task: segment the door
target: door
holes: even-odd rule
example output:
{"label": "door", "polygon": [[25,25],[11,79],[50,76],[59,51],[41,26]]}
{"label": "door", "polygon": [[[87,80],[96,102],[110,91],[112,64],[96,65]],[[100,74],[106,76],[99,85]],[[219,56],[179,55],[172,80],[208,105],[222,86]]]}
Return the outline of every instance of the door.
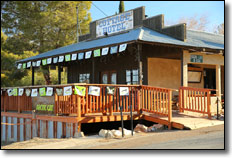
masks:
{"label": "door", "polygon": [[[216,70],[214,69],[204,69],[204,88],[215,89],[216,89]],[[217,92],[213,91],[210,93],[214,94]]]}
{"label": "door", "polygon": [[117,84],[117,75],[116,71],[104,71],[106,72],[102,72],[101,75],[101,79],[100,80],[102,84]]}

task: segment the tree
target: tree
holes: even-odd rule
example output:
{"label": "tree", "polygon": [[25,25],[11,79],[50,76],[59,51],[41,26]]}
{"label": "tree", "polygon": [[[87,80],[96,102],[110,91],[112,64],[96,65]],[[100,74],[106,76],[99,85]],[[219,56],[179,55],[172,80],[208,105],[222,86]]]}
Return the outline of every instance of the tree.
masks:
{"label": "tree", "polygon": [[[23,43],[25,44],[24,51],[30,51],[42,53],[47,51],[71,44],[76,42],[76,32],[77,24],[76,5],[79,9],[79,13],[78,17],[79,21],[79,33],[88,33],[89,29],[88,25],[91,20],[90,13],[88,12],[91,6],[91,1],[5,1],[1,2],[1,26],[3,30],[6,34],[10,36],[14,35],[14,39],[12,39],[12,44],[15,41],[13,40],[24,39]],[[45,69],[44,77],[49,84],[50,82],[49,71]]]}
{"label": "tree", "polygon": [[218,25],[215,30],[214,33],[219,34],[225,35],[224,34],[224,23],[223,23],[219,25]]}
{"label": "tree", "polygon": [[124,1],[120,1],[119,8],[119,13],[120,13],[124,12]]}
{"label": "tree", "polygon": [[208,16],[206,15],[201,15],[200,17],[196,15],[192,17],[183,17],[179,19],[178,23],[186,23],[187,25],[187,29],[191,29],[205,31],[206,29],[207,24],[209,23]]}
{"label": "tree", "polygon": [[24,51],[23,53],[19,54],[15,54],[6,49],[9,48],[13,48],[13,46],[9,43],[9,38],[5,35],[3,31],[1,31],[1,86],[15,86],[22,85],[21,83],[21,79],[28,74],[29,71],[25,70],[25,71],[18,70],[15,66],[15,62],[24,58],[27,58],[38,54],[31,51]]}

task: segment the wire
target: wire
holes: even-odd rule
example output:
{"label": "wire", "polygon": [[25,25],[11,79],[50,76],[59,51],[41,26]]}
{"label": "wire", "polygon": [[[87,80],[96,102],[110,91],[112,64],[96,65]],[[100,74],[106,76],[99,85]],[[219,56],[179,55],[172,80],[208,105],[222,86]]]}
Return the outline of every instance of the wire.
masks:
{"label": "wire", "polygon": [[106,16],[109,16],[105,13],[93,3],[93,2],[92,0],[92,4],[99,10]]}

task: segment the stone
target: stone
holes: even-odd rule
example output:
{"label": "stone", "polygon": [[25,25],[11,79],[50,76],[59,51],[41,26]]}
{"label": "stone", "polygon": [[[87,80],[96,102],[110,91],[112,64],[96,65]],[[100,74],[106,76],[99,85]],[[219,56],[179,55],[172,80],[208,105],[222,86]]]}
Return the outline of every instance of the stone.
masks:
{"label": "stone", "polygon": [[83,132],[75,132],[74,137],[75,138],[85,137]]}
{"label": "stone", "polygon": [[148,126],[147,132],[158,132],[164,130],[164,125],[160,124],[155,124],[153,125],[149,127]]}
{"label": "stone", "polygon": [[134,129],[135,132],[147,132],[148,127],[146,127],[146,126],[141,124],[137,124],[135,128]]}
{"label": "stone", "polygon": [[114,135],[112,131],[108,130],[109,131],[105,134],[105,138],[110,139],[114,138]]}
{"label": "stone", "polygon": [[106,134],[108,131],[104,129],[101,129],[99,132],[99,136],[104,137],[105,139]]}
{"label": "stone", "polygon": [[119,130],[112,130],[112,132],[115,138],[116,137],[117,138],[122,137],[122,132]]}
{"label": "stone", "polygon": [[[131,136],[131,130],[126,130],[128,129],[123,128],[124,136]],[[120,127],[119,126],[119,131],[123,132],[122,131],[122,128]],[[135,132],[132,133],[135,134]]]}

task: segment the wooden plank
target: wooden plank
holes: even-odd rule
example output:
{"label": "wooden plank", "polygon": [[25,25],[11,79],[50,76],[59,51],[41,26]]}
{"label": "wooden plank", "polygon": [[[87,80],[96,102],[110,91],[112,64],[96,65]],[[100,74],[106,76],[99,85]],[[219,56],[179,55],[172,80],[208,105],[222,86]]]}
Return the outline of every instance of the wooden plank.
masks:
{"label": "wooden plank", "polygon": [[169,99],[168,97],[169,104],[168,109],[168,117],[169,127],[168,125],[169,131],[172,127],[171,128],[172,116],[172,92],[170,89],[168,92]]}
{"label": "wooden plank", "polygon": [[211,119],[211,107],[210,109],[211,104],[210,101],[211,103],[210,98],[210,91],[208,91],[207,94],[207,106],[208,114],[208,118]]}

